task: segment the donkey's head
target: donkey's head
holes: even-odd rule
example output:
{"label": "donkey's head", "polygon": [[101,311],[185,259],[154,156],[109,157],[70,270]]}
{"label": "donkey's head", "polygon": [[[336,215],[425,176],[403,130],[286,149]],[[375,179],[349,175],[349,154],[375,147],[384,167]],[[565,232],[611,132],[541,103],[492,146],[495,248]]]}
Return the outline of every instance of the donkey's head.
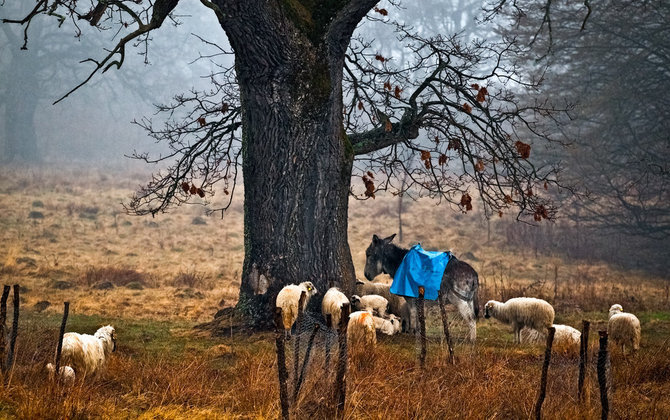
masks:
{"label": "donkey's head", "polygon": [[386,238],[382,239],[375,235],[373,235],[371,244],[369,246],[366,251],[366,263],[364,271],[364,274],[367,279],[371,281],[378,275],[384,272],[383,266],[384,256],[388,250],[388,246],[396,235],[394,234]]}

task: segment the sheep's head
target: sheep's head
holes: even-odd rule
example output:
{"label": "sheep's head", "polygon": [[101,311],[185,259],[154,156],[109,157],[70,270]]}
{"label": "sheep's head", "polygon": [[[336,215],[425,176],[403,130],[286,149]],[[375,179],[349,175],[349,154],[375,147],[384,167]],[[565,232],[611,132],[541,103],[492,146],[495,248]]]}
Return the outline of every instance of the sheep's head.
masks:
{"label": "sheep's head", "polygon": [[307,296],[308,298],[318,293],[318,291],[314,286],[312,282],[306,281],[307,282],[303,282],[300,284],[307,292]]}
{"label": "sheep's head", "polygon": [[486,319],[490,318],[491,316],[492,311],[495,305],[495,301],[491,300],[487,302],[484,308],[485,310],[485,315],[484,315]]}
{"label": "sheep's head", "polygon": [[619,304],[615,304],[611,306],[609,310],[609,315],[610,317],[615,314],[624,312],[623,311],[623,309],[621,305]]}
{"label": "sheep's head", "polygon": [[111,352],[116,351],[117,345],[117,339],[114,327],[110,325],[108,325],[98,329],[95,334],[95,337],[104,341],[105,343],[105,350],[109,352],[109,348],[111,345]]}
{"label": "sheep's head", "polygon": [[388,318],[392,325],[393,325],[393,329],[394,333],[397,333],[401,332],[402,328],[402,323],[401,318],[393,314],[390,314]]}

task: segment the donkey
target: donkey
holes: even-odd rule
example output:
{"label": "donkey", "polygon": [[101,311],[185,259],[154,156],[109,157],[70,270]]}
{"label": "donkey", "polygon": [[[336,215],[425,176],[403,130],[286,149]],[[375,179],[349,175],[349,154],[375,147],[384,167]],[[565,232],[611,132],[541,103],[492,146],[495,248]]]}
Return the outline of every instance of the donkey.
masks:
{"label": "donkey", "polygon": [[[469,327],[469,339],[473,344],[476,339],[476,321],[479,316],[478,293],[478,274],[468,263],[459,260],[452,255],[445,269],[440,287],[439,297],[444,305],[448,302],[454,304]],[[402,248],[391,243],[396,235],[394,234],[381,240],[377,235],[373,235],[371,243],[366,251],[366,263],[364,273],[366,278],[370,281],[382,272],[393,277],[403,259],[409,250]],[[414,298],[406,297],[409,303],[415,307]],[[415,327],[415,319],[409,322]]]}

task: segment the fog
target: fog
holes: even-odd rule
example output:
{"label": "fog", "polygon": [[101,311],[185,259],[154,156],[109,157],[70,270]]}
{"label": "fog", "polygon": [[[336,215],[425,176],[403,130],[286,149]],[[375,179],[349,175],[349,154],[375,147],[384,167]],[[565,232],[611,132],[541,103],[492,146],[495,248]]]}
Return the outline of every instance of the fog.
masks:
{"label": "fog", "polygon": [[[194,3],[186,2],[177,8],[174,21],[167,23],[151,37],[146,56],[142,55],[143,46],[127,48],[125,61],[120,69],[112,68],[104,74],[96,74],[89,82],[57,104],[52,104],[84,80],[94,67],[92,63],[79,63],[90,58],[99,60],[106,54],[104,48],[111,48],[118,39],[111,30],[98,33],[86,24],[80,24],[82,36],[75,40],[75,29],[69,21],[59,29],[55,18],[41,18],[42,25],[32,25],[28,32],[27,50],[22,50],[22,26],[3,24],[0,33],[0,74],[2,98],[0,105],[0,132],[2,136],[0,160],[6,160],[9,154],[7,140],[11,134],[8,119],[17,117],[13,110],[24,109],[22,131],[26,131],[28,124],[34,125],[39,160],[43,162],[97,163],[121,163],[135,150],[143,152],[160,152],[164,145],[156,145],[143,129],[131,123],[135,119],[152,116],[156,113],[155,104],[169,102],[174,95],[194,89],[206,89],[208,85],[207,77],[215,68],[209,60],[199,58],[200,54],[210,54],[213,50],[194,36],[199,35],[210,41],[226,45],[226,41],[213,13],[203,13],[202,7]],[[0,16],[16,18],[27,12],[28,2],[22,2],[23,11],[19,11],[17,3],[8,3],[0,9]],[[30,105],[34,101],[34,113],[28,116]]]}

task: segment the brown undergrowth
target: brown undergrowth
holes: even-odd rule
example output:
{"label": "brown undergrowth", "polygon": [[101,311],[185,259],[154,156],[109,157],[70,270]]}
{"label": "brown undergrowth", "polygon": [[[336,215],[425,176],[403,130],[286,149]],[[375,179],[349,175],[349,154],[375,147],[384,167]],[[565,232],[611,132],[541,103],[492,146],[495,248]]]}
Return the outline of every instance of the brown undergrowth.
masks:
{"label": "brown undergrowth", "polygon": [[[22,311],[16,365],[8,385],[0,388],[0,418],[204,418],[276,418],[280,415],[273,334],[224,329],[216,338],[192,327],[215,316],[232,317],[230,309],[236,302],[243,257],[242,206],[237,200],[223,218],[207,216],[200,205],[185,207],[152,219],[127,216],[119,205],[146,176],[133,171],[106,174],[101,171],[53,168],[0,173],[0,241],[0,281],[22,284]],[[428,249],[450,250],[473,265],[480,275],[480,305],[489,299],[505,300],[520,295],[541,296],[555,305],[557,322],[580,327],[582,318],[592,320],[591,362],[584,403],[576,402],[577,361],[557,354],[550,368],[544,418],[589,419],[601,416],[595,370],[596,330],[606,328],[607,308],[617,302],[640,317],[643,331],[642,348],[638,354],[624,357],[616,347],[611,348],[612,372],[611,414],[615,418],[670,418],[670,351],[670,289],[666,279],[640,271],[627,270],[592,259],[569,258],[558,253],[524,249],[508,243],[510,225],[497,221],[486,222],[477,211],[462,215],[424,200],[405,205],[402,246],[420,242]],[[428,305],[429,352],[425,371],[417,367],[416,341],[410,336],[380,337],[373,364],[350,370],[345,418],[527,418],[533,415],[543,354],[541,346],[513,346],[510,328],[494,321],[478,321],[478,343],[473,349],[464,342],[465,327],[451,307],[449,311],[458,364],[448,366],[436,306]],[[66,390],[54,388],[47,380],[42,366],[52,360],[63,301],[71,301],[68,331],[92,333],[103,323],[116,325],[120,349],[111,358],[106,373],[82,386]],[[375,200],[350,202],[349,240],[356,271],[362,274],[365,250],[373,233],[385,236],[397,232],[397,197],[378,195]],[[323,337],[318,335],[306,381],[293,409],[295,418],[332,418],[334,411],[331,397],[334,368],[325,369]]]}

